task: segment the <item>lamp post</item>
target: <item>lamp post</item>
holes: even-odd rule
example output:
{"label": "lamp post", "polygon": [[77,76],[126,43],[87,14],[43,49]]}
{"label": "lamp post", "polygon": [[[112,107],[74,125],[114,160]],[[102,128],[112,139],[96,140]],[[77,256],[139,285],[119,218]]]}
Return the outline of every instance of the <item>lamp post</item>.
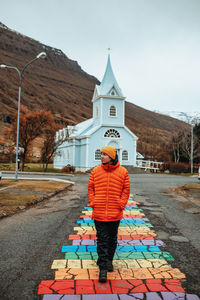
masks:
{"label": "lamp post", "polygon": [[191,174],[193,174],[193,123],[191,123]]}
{"label": "lamp post", "polygon": [[17,124],[17,132],[16,149],[16,160],[15,175],[15,179],[18,180],[18,161],[19,143],[19,133],[20,115],[20,107],[21,95],[21,91],[22,77],[25,70],[28,66],[38,59],[47,57],[45,52],[40,52],[35,58],[30,61],[23,67],[22,71],[20,71],[17,67],[5,65],[3,64],[0,65],[0,68],[5,68],[12,69],[16,70],[19,76],[19,80],[18,97],[18,107]]}

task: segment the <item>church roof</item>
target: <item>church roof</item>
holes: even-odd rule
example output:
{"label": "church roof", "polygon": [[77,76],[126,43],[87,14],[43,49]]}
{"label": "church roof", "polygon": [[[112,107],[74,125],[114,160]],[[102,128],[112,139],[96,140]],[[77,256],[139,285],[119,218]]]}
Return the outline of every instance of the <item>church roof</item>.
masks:
{"label": "church roof", "polygon": [[94,120],[95,119],[91,118],[78,124],[74,126],[68,126],[69,132],[69,137],[72,138],[79,138],[87,136],[89,136],[94,132],[101,126],[98,125],[94,126]]}
{"label": "church roof", "polygon": [[77,125],[71,127],[71,126],[67,126],[72,128],[69,129],[71,129],[70,136],[70,138],[75,137],[83,136],[85,132],[86,131],[90,129],[92,127],[93,123],[93,118],[91,118],[87,120],[77,124]]}
{"label": "church roof", "polygon": [[107,95],[110,90],[113,86],[120,92],[121,96],[123,96],[122,92],[118,84],[113,72],[110,60],[110,54],[109,54],[105,73],[102,81],[100,85],[101,86],[97,86],[98,94],[101,95]]}

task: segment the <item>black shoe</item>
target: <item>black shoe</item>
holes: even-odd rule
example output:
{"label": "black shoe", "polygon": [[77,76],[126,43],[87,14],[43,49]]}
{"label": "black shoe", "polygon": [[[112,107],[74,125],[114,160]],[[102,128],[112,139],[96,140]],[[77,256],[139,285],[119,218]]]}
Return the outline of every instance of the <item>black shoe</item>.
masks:
{"label": "black shoe", "polygon": [[104,269],[100,270],[99,277],[99,282],[104,283],[108,282],[107,281],[107,270],[102,270]]}
{"label": "black shoe", "polygon": [[107,264],[107,271],[109,272],[113,272],[114,271],[114,267],[113,266],[112,261],[108,261]]}

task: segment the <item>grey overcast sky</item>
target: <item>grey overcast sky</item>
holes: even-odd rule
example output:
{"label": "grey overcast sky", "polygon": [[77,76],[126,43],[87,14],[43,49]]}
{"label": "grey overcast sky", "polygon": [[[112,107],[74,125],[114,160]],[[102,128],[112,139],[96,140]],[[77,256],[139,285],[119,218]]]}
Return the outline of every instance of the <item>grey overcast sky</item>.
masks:
{"label": "grey overcast sky", "polygon": [[188,112],[200,111],[200,0],[16,0],[0,0],[0,21],[10,28],[35,39],[45,44],[62,50],[69,58],[77,61],[84,71],[96,77],[101,81],[105,70],[107,59],[107,48],[111,47],[111,61],[114,73],[119,84],[128,101],[150,110],[169,111],[174,110]]}

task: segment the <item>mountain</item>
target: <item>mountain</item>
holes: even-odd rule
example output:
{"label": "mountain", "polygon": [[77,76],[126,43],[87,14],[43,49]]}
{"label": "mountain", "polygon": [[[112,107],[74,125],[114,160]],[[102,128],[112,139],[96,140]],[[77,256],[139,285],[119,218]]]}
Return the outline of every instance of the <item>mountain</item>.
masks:
{"label": "mountain", "polygon": [[[23,76],[22,85],[21,105],[25,106],[30,110],[36,110],[45,109],[51,111],[56,122],[60,124],[64,127],[78,123],[92,117],[92,103],[91,101],[95,85],[100,83],[95,77],[90,75],[83,71],[77,62],[70,59],[60,50],[45,45],[35,40],[7,28],[4,24],[0,23],[0,64],[4,64],[14,66],[21,70],[25,64],[34,58],[39,53],[43,51],[47,52],[47,58],[38,60],[29,66],[25,71]],[[126,126],[139,137],[137,150],[147,157],[154,156],[156,153],[165,151],[166,145],[169,141],[172,134],[180,130],[189,130],[189,125],[176,119],[161,114],[146,110],[127,101],[125,105],[126,115]],[[6,128],[10,127],[13,113],[17,111],[18,89],[18,84],[19,80],[16,70],[0,69],[0,138],[5,142],[7,141]]]}
{"label": "mountain", "polygon": [[189,124],[191,124],[200,123],[200,112],[194,112],[196,111],[191,112],[187,112],[173,111],[155,111],[155,112],[172,117],[180,120]]}

